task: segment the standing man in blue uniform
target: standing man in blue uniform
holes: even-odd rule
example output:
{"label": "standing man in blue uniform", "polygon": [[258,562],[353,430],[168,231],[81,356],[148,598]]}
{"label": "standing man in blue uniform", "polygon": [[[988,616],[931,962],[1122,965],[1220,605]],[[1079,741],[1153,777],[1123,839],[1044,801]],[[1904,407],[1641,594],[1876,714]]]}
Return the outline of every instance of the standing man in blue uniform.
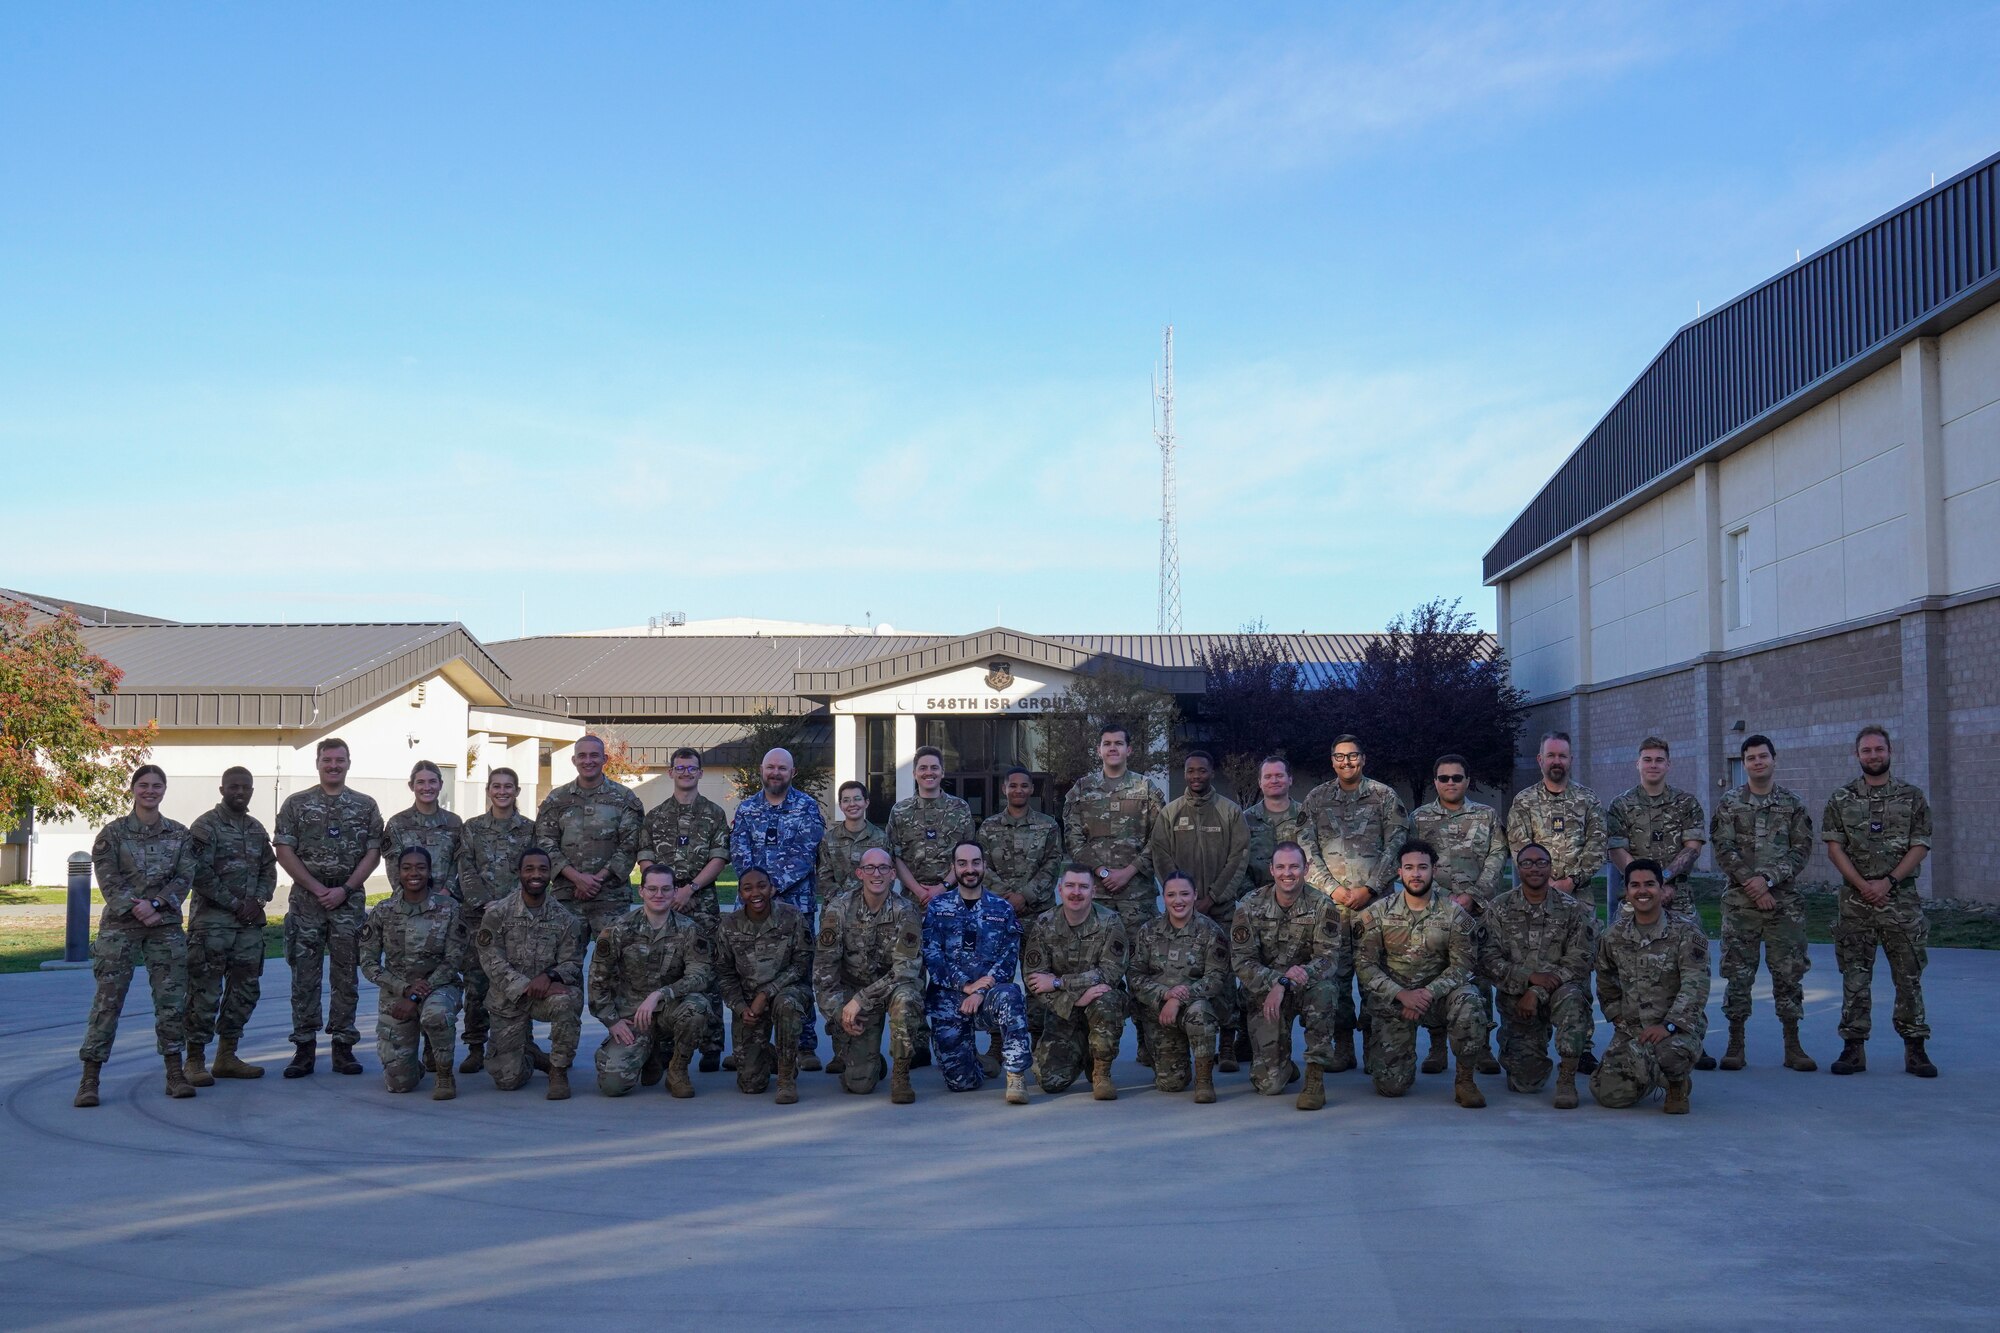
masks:
{"label": "standing man in blue uniform", "polygon": [[[752,868],[764,870],[773,883],[775,899],[799,911],[805,919],[808,940],[816,935],[816,871],[819,847],[825,833],[825,815],[815,798],[792,785],[796,765],[790,752],[779,747],[768,752],[760,763],[763,791],[742,801],[736,810],[730,838],[731,859],[739,875]],[[815,1024],[809,1009],[799,1032],[799,1070],[821,1070]],[[812,976],[811,954],[803,960],[804,976]]]}

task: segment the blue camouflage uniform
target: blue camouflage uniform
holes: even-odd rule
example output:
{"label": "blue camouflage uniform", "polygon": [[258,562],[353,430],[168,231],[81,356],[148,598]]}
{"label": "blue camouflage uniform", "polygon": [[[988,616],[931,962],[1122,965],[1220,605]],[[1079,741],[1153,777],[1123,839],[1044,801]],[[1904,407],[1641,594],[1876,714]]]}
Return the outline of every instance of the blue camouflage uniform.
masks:
{"label": "blue camouflage uniform", "polygon": [[[764,870],[772,880],[776,900],[793,907],[805,917],[808,939],[816,938],[816,871],[818,851],[826,829],[824,812],[813,797],[796,787],[790,787],[780,805],[772,807],[761,791],[742,800],[736,809],[730,835],[730,858],[739,876],[751,867]],[[817,1048],[817,1032],[809,1009],[800,1032],[800,1050],[811,1051]],[[810,954],[803,961],[807,977],[813,972]]]}
{"label": "blue camouflage uniform", "polygon": [[[986,890],[976,902],[968,902],[954,889],[936,897],[924,913],[923,956],[928,978],[924,1000],[938,1062],[948,1090],[976,1090],[984,1081],[973,1034],[979,1029],[1000,1037],[1003,1067],[1009,1074],[1024,1074],[1029,1068],[1031,1049],[1024,994],[1013,979],[1017,973],[1021,940],[1020,924],[1009,902]],[[969,1017],[960,1012],[964,985],[988,974],[996,979],[976,1013]]]}

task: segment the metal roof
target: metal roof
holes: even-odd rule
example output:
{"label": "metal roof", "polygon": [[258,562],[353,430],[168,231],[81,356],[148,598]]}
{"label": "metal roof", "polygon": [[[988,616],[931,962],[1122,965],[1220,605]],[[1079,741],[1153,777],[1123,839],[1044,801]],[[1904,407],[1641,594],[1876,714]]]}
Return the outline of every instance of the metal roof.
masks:
{"label": "metal roof", "polygon": [[[709,718],[743,716],[764,707],[785,716],[817,711],[817,699],[917,674],[1000,655],[1062,664],[1118,657],[1151,669],[1161,688],[1201,693],[1200,655],[1245,635],[1033,635],[997,628],[968,636],[628,637],[547,636],[494,643],[489,649],[509,674],[516,700],[585,717]],[[1343,634],[1256,635],[1282,645],[1317,678],[1359,660],[1372,635]]]}
{"label": "metal roof", "polygon": [[[605,735],[628,744],[633,762],[645,767],[667,767],[673,750],[684,747],[700,750],[705,767],[715,768],[736,766],[757,761],[762,756],[749,754],[742,744],[748,729],[739,723],[616,723],[599,728]],[[832,743],[831,722],[816,720],[802,723],[800,747],[810,752],[830,750]]]}
{"label": "metal roof", "polygon": [[421,624],[166,624],[86,626],[81,633],[86,645],[125,673],[116,694],[100,702],[107,725],[132,728],[153,721],[170,728],[285,728],[326,726],[457,662],[459,683],[483,706],[509,703],[507,673],[461,625],[452,622]]}
{"label": "metal roof", "polygon": [[1579,445],[1484,557],[1484,580],[1493,583],[1585,528],[1610,519],[1676,483],[1702,459],[1747,443],[1894,361],[1903,343],[1935,335],[2000,299],[2000,154],[1996,154],[1681,329]]}
{"label": "metal roof", "polygon": [[40,617],[53,618],[65,610],[72,611],[85,625],[126,624],[175,624],[167,619],[113,609],[99,605],[58,598],[52,598],[17,590],[0,588],[0,599],[18,601],[30,607],[31,621]]}

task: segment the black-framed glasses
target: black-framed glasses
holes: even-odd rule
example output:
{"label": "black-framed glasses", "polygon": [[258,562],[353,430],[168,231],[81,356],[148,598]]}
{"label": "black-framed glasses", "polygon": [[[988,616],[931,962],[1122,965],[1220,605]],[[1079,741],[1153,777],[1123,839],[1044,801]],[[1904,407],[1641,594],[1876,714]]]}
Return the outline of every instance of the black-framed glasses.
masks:
{"label": "black-framed glasses", "polygon": [[700,765],[683,765],[673,765],[671,772],[677,775],[692,775],[699,774],[703,771]]}
{"label": "black-framed glasses", "polygon": [[1521,857],[1516,859],[1516,867],[1535,866],[1552,866],[1552,860],[1548,858]]}

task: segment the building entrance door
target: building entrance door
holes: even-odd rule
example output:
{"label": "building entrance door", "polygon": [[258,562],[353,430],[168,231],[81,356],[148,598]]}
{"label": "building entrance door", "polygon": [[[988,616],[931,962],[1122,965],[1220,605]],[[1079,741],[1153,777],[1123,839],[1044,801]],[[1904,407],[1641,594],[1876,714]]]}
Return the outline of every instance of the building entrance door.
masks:
{"label": "building entrance door", "polygon": [[926,717],[919,719],[919,744],[936,746],[944,755],[944,790],[967,801],[976,823],[1006,807],[1001,788],[1005,773],[1017,765],[1028,769],[1034,777],[1036,793],[1030,808],[1044,809],[1049,783],[1040,769],[1041,719],[1029,717]]}

